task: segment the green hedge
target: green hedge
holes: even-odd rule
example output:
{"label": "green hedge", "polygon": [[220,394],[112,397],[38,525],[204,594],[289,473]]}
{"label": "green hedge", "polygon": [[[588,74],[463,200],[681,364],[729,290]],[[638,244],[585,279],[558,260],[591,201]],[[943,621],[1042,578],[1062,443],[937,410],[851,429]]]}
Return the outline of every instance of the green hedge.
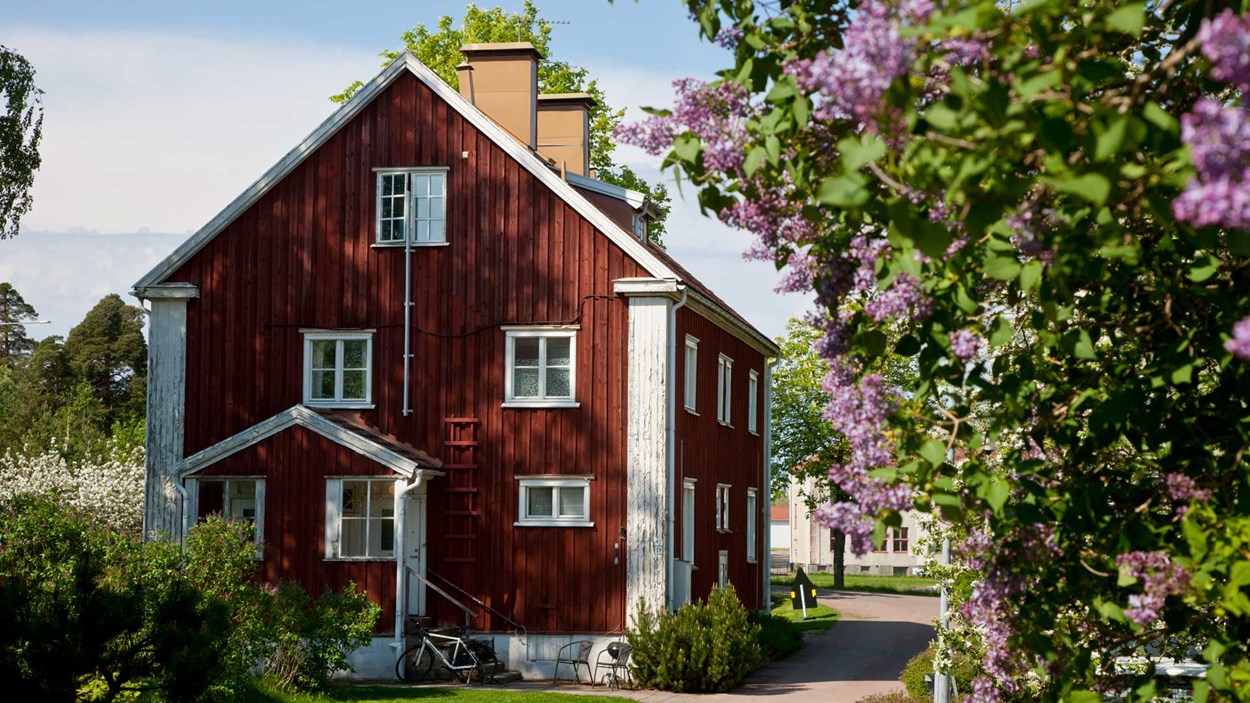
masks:
{"label": "green hedge", "polygon": [[706,603],[689,603],[672,613],[651,611],[640,601],[635,621],[636,627],[626,632],[627,640],[632,647],[631,669],[636,682],[641,686],[674,692],[703,693],[728,691],[740,686],[746,676],[761,664],[760,626],[752,622],[730,585],[725,589],[714,588]]}

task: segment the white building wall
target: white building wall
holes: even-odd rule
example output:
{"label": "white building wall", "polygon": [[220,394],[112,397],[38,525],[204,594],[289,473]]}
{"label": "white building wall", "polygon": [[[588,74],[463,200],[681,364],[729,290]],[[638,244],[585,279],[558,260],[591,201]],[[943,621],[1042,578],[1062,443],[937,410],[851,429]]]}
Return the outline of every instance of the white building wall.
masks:
{"label": "white building wall", "polygon": [[[790,498],[791,526],[791,563],[811,572],[833,571],[832,533],[829,529],[812,520],[803,493],[812,494],[816,488],[814,479],[809,479],[804,486],[795,485],[791,487]],[[888,530],[883,550],[856,557],[849,549],[845,553],[846,574],[898,575],[915,575],[924,560],[914,550],[920,535],[920,513],[916,511],[903,512],[901,527],[907,529],[908,549],[895,551],[893,529]]]}

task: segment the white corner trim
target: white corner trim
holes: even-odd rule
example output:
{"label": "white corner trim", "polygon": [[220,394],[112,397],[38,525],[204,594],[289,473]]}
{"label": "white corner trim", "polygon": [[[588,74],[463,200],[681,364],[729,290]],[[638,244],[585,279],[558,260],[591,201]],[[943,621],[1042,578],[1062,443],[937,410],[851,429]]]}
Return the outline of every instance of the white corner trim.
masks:
{"label": "white corner trim", "polygon": [[444,473],[423,466],[386,448],[343,428],[302,405],[297,405],[258,424],[186,458],[178,469],[180,477],[193,474],[227,457],[254,445],[292,426],[299,425],[373,460],[407,477],[412,477],[415,473],[436,476]]}
{"label": "white corner trim", "polygon": [[519,142],[409,53],[397,57],[311,133],[217,215],[134,285],[136,291],[158,284],[203,247],[336,133],[405,70],[409,71],[506,153],[570,205],[647,271],[658,278],[676,278],[675,274],[640,242],[632,233],[626,232],[545,164],[537,155]]}

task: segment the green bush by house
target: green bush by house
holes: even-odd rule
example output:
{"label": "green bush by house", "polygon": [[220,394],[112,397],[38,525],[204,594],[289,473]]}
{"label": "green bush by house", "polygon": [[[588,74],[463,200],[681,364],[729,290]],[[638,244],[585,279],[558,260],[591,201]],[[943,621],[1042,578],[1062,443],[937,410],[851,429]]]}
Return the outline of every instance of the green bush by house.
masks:
{"label": "green bush by house", "polygon": [[689,603],[672,613],[651,611],[640,602],[636,618],[636,627],[627,631],[627,640],[633,649],[631,661],[634,680],[644,687],[676,692],[698,693],[725,692],[739,686],[748,674],[761,663],[760,626],[752,622],[733,588],[714,588],[706,603]]}

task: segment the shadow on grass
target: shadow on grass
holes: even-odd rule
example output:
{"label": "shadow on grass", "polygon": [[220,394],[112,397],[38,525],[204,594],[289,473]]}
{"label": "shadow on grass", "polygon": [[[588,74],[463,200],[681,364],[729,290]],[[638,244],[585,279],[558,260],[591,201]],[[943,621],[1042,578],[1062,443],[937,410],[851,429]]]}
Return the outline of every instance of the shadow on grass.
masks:
{"label": "shadow on grass", "polygon": [[291,693],[283,691],[268,682],[259,682],[245,699],[246,703],[399,703],[413,701],[454,701],[461,703],[619,703],[628,699],[556,693],[545,691],[520,691],[497,688],[490,686],[450,687],[428,686],[335,684],[325,691],[317,693]]}
{"label": "shadow on grass", "polygon": [[828,630],[838,621],[839,615],[835,609],[825,605],[807,609],[807,617],[804,618],[802,610],[794,610],[788,601],[773,609],[772,614],[789,619],[797,629],[803,632],[812,632]]}

